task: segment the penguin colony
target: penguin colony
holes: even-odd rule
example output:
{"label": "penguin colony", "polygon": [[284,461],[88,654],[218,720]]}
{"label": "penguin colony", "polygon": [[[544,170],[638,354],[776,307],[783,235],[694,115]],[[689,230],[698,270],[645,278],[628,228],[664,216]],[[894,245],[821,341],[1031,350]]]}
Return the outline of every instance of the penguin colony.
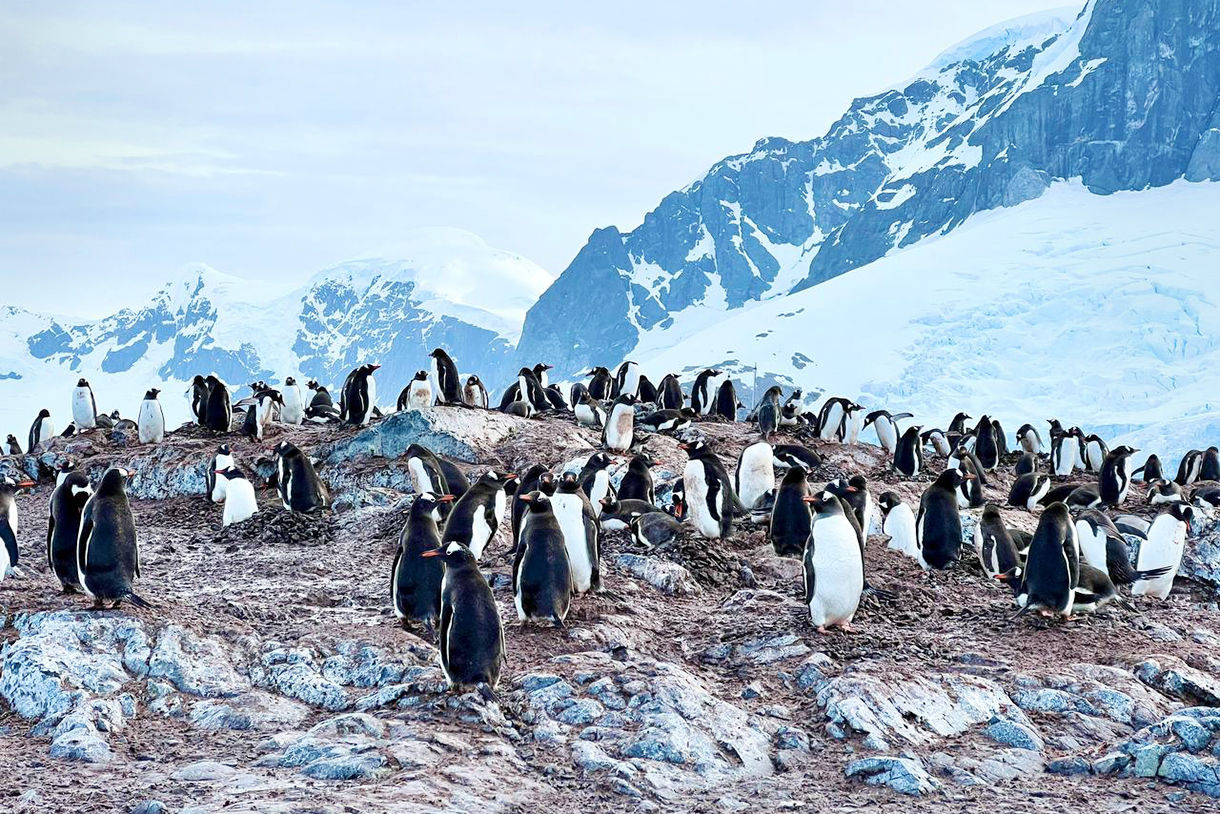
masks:
{"label": "penguin colony", "polygon": [[[849,398],[827,397],[816,411],[806,409],[802,392],[770,387],[745,418],[759,429],[730,469],[706,439],[686,440],[686,466],[661,507],[643,442],[653,432],[683,436],[695,421],[737,421],[742,406],[731,378],[714,368],[698,373],[688,394],[672,373],[655,385],[629,360],[615,371],[598,366],[566,389],[548,380],[549,364],[521,369],[494,409],[520,417],[560,415],[600,432],[601,447],[578,472],[556,473],[537,463],[517,474],[484,467],[473,483],[456,465],[415,444],[405,455],[416,495],[402,527],[389,575],[392,609],[404,628],[419,625],[435,640],[450,688],[495,692],[506,657],[503,621],[479,563],[502,524],[511,541],[513,603],[519,622],[562,626],[580,595],[601,589],[600,551],[603,531],[625,529],[642,548],[665,550],[684,533],[718,541],[732,536],[735,523],[765,527],[776,555],[802,561],[804,600],[816,630],[849,629],[862,601],[885,601],[894,595],[869,583],[864,548],[874,525],[888,540],[888,548],[917,562],[927,573],[964,566],[962,508],[983,509],[973,531],[973,556],[984,576],[1010,586],[1016,613],[1068,620],[1111,603],[1133,610],[1133,597],[1168,598],[1198,506],[1220,506],[1220,451],[1215,447],[1185,454],[1173,479],[1166,478],[1156,455],[1132,470],[1133,449],[1049,419],[1046,436],[1030,423],[1015,432],[1012,450],[1000,422],[959,412],[943,430],[909,422],[913,414],[866,409]],[[125,488],[136,473],[112,466],[95,482],[67,461],[60,468],[49,508],[45,556],[64,593],[84,593],[98,609],[126,601],[152,608],[133,588],[141,573],[137,530]],[[325,386],[288,377],[278,389],[258,380],[239,401],[218,375],[196,376],[187,394],[196,424],[219,437],[237,431],[260,442],[274,424],[332,423],[363,427],[380,418],[374,364],[362,364],[346,376],[337,405]],[[853,446],[870,426],[900,479],[930,482],[915,507],[890,490],[874,497],[863,474],[818,482],[821,454],[800,443],[775,443],[777,433]],[[437,349],[397,396],[397,410],[491,409],[492,401],[477,374],[462,376],[445,350]],[[81,378],[71,393],[71,421],[61,435],[134,428],[141,444],[163,443],[167,430],[156,387],[146,391],[135,422],[98,412],[89,382]],[[274,446],[275,470],[268,482],[285,511],[311,513],[329,508],[329,492],[310,457],[286,439]],[[245,522],[259,511],[256,489],[223,441],[206,463],[207,499],[224,505],[223,525]],[[35,482],[0,477],[0,579],[19,570],[17,493]],[[1151,520],[1124,511],[1132,481],[1141,476],[1159,513]],[[35,453],[57,434],[50,410],[41,409],[28,432],[28,450]],[[1037,529],[1030,535],[1006,524],[1004,512],[1036,513]],[[1007,496],[995,494],[988,476],[1007,466],[1017,475]],[[5,452],[20,455],[20,441],[10,433]]]}

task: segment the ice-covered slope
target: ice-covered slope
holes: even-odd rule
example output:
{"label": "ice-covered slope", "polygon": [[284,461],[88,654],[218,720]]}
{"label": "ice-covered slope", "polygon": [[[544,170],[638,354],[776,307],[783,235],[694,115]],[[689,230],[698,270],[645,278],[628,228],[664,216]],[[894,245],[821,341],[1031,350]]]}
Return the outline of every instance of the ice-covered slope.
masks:
{"label": "ice-covered slope", "polygon": [[[1220,239],[1214,216],[1220,209],[1220,182],[1178,182],[1162,188],[1097,197],[1075,181],[1055,184],[1039,200],[976,215],[945,237],[925,241],[806,291],[745,308],[672,346],[665,331],[647,335],[633,355],[651,376],[689,368],[694,360],[723,366],[748,383],[754,371],[843,396],[858,396],[866,405],[913,412],[928,426],[945,423],[956,410],[996,413],[1010,430],[1054,416],[1113,436],[1146,427],[1130,437],[1157,441],[1157,450],[1172,457],[1207,430],[1207,423],[1175,421],[1220,410],[1220,305],[1215,286]],[[1163,431],[1154,425],[1177,422]]]}

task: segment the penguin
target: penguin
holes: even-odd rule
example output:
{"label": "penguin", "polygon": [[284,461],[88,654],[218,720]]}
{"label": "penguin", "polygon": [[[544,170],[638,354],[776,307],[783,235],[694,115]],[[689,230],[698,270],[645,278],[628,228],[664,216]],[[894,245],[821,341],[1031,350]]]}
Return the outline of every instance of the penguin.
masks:
{"label": "penguin", "polygon": [[587,375],[592,377],[587,388],[590,396],[596,401],[605,401],[611,399],[614,386],[614,381],[606,367],[594,367]]}
{"label": "penguin", "polygon": [[196,374],[193,378],[189,393],[192,414],[195,418],[196,425],[207,426],[207,405],[210,394],[210,386],[204,376]]}
{"label": "penguin", "polygon": [[908,479],[916,477],[923,469],[923,449],[919,431],[921,427],[915,424],[907,429],[896,443],[894,452],[893,467],[899,474]]}
{"label": "penguin", "polygon": [[721,375],[720,371],[713,369],[705,369],[698,374],[693,385],[691,395],[691,406],[698,415],[708,415],[712,413],[716,394],[711,388],[712,382],[715,378]]}
{"label": "penguin", "polygon": [[989,416],[985,415],[978,422],[975,432],[975,445],[974,452],[985,471],[989,472],[994,470],[999,462],[1000,452],[994,426]]}
{"label": "penguin", "polygon": [[1198,480],[1202,465],[1202,457],[1203,453],[1199,450],[1190,450],[1183,457],[1180,462],[1177,475],[1174,480],[1178,485],[1183,486],[1191,485]]}
{"label": "penguin", "polygon": [[242,434],[252,441],[261,441],[263,436],[263,425],[258,416],[257,406],[254,403],[247,406],[242,424]]}
{"label": "penguin", "polygon": [[[117,421],[113,424],[113,429],[123,432],[130,432],[138,429],[136,423],[129,419],[124,418]],[[70,435],[72,432],[65,432],[65,436]],[[68,430],[72,429],[71,424]]]}
{"label": "penguin", "polygon": [[984,508],[981,518],[974,528],[974,547],[980,563],[988,578],[992,579],[1020,565],[1018,551],[1005,526],[999,508],[989,502]]}
{"label": "penguin", "polygon": [[211,464],[207,471],[207,494],[214,503],[221,503],[226,499],[227,489],[227,479],[217,477],[216,473],[235,466],[235,461],[228,444],[221,444],[212,458]]}
{"label": "penguin", "polygon": [[442,538],[443,543],[458,542],[468,549],[477,562],[503,521],[507,506],[506,484],[517,477],[515,473],[502,474],[490,469],[454,503],[446,521]]}
{"label": "penguin", "polygon": [[1191,503],[1202,504],[1207,504],[1215,507],[1220,506],[1220,486],[1213,483],[1206,483],[1195,488],[1191,494]]}
{"label": "penguin", "polygon": [[[531,404],[527,401],[516,399],[515,398],[499,409],[506,414],[514,416],[519,418],[528,419],[532,418],[536,412]],[[513,388],[515,392],[516,387],[514,384]]]}
{"label": "penguin", "polygon": [[656,386],[645,376],[640,375],[637,396],[641,403],[656,405],[659,399],[659,394]]}
{"label": "penguin", "polygon": [[947,569],[958,560],[962,541],[961,517],[957,501],[957,492],[963,480],[975,476],[965,475],[955,469],[945,469],[922,495],[916,519],[917,540],[920,553],[919,560],[923,569]]}
{"label": "penguin", "polygon": [[1008,498],[1008,505],[1024,508],[1032,512],[1048,494],[1051,489],[1051,477],[1031,472],[1018,476],[1011,487]]}
{"label": "penguin", "polygon": [[19,489],[35,486],[33,481],[28,480],[18,481],[7,475],[0,478],[0,537],[3,541],[3,547],[0,547],[0,581],[12,569],[17,568],[19,557],[17,537],[19,529],[19,516],[15,497]]}
{"label": "penguin", "polygon": [[354,426],[366,426],[373,416],[373,409],[376,405],[376,382],[373,374],[381,366],[377,364],[363,364],[351,371],[346,378],[341,394],[340,405],[340,417],[347,423]]}
{"label": "penguin", "polygon": [[258,512],[258,506],[254,487],[241,470],[234,466],[229,467],[216,473],[217,479],[223,479],[227,481],[222,522],[224,526],[242,522],[248,519]]}
{"label": "penguin", "polygon": [[602,530],[609,531],[614,531],[628,528],[631,518],[644,514],[664,511],[649,501],[637,499],[618,499],[610,497],[605,497],[600,500],[601,507],[598,516]]}
{"label": "penguin", "polygon": [[427,370],[418,370],[408,385],[402,389],[397,400],[396,411],[414,411],[426,409],[433,406],[434,400],[430,378]]}
{"label": "penguin", "polygon": [[[549,499],[551,509],[562,533],[571,569],[571,579],[574,591],[580,593],[600,590],[600,535],[597,517],[589,498],[582,488],[577,477],[569,473],[559,480],[555,493]],[[523,522],[522,541],[531,530],[532,519]]]}
{"label": "penguin", "polygon": [[769,441],[780,425],[781,411],[780,398],[783,390],[778,386],[771,386],[763,395],[754,412],[753,416],[758,423],[760,433],[764,441]]}
{"label": "penguin", "polygon": [[677,376],[673,374],[668,374],[662,378],[658,388],[658,398],[657,407],[663,410],[681,410],[685,405],[685,397]]}
{"label": "penguin", "polygon": [[804,552],[804,598],[809,607],[812,623],[819,633],[826,633],[826,627],[837,626],[846,631],[851,631],[850,624],[858,607],[865,587],[863,555],[856,532],[845,515],[841,502],[832,493],[824,492],[819,495],[808,495],[803,500],[810,505],[814,514],[811,534]]}
{"label": "penguin", "polygon": [[283,508],[292,512],[309,513],[326,508],[329,502],[329,496],[325,485],[318,476],[311,460],[290,442],[285,440],[275,446],[278,489]]}
{"label": "penguin", "polygon": [[17,438],[12,434],[8,434],[5,443],[7,448],[5,454],[12,455],[19,455],[23,454]]}
{"label": "penguin", "polygon": [[231,399],[226,384],[215,375],[209,375],[206,380],[209,390],[206,406],[206,418],[205,427],[214,432],[229,432],[232,415]]}
{"label": "penguin", "polygon": [[1109,452],[1108,446],[1097,434],[1089,434],[1084,440],[1084,463],[1087,471],[1099,473]]}
{"label": "penguin", "polygon": [[915,515],[896,492],[886,491],[877,499],[883,515],[882,532],[889,537],[888,547],[916,560],[920,557],[916,528]]}
{"label": "penguin", "polygon": [[1021,426],[1017,433],[1017,438],[1019,446],[1027,453],[1036,456],[1041,455],[1043,451],[1043,443],[1039,433],[1031,424],[1027,423]]}
{"label": "penguin", "polygon": [[859,439],[859,435],[862,429],[864,410],[863,406],[853,402],[848,406],[845,420],[845,424],[847,435],[846,443],[853,446],[857,444]]}
{"label": "penguin", "polygon": [[561,389],[558,384],[551,384],[543,389],[543,393],[552,409],[562,413],[571,412],[570,408],[563,395]]}
{"label": "penguin", "polygon": [[1108,452],[1100,469],[1098,486],[1102,506],[1118,506],[1125,502],[1131,482],[1130,465],[1130,457],[1140,451],[1125,445],[1121,445]]}
{"label": "penguin", "polygon": [[[435,395],[436,403],[444,405],[462,405],[466,403],[463,397],[460,379],[456,365],[446,351],[440,348],[436,348],[430,352],[432,377],[437,389]],[[432,395],[430,385],[428,394]],[[425,406],[433,406],[431,402]]]}
{"label": "penguin", "polygon": [[1215,446],[1210,446],[1204,452],[1200,468],[1199,480],[1207,481],[1220,481],[1220,449]]}
{"label": "penguin", "polygon": [[799,467],[811,472],[822,465],[823,461],[818,453],[800,444],[777,444],[772,447],[774,458],[773,462],[774,466],[781,468]]}
{"label": "penguin", "polygon": [[1070,496],[1074,492],[1086,484],[1076,483],[1066,483],[1051,489],[1038,501],[1040,505],[1045,507],[1057,502],[1066,502]]}
{"label": "penguin", "polygon": [[1038,457],[1033,453],[1025,452],[1019,457],[1015,467],[1015,473],[1018,477],[1025,474],[1037,473],[1038,469]]}
{"label": "penguin", "polygon": [[1164,600],[1169,596],[1183,556],[1186,537],[1196,509],[1183,503],[1174,503],[1156,517],[1151,526],[1146,540],[1141,541],[1136,557],[1135,567],[1137,571],[1150,571],[1163,568],[1167,569],[1155,578],[1136,581],[1131,590],[1133,596],[1151,596]]}
{"label": "penguin", "polygon": [[451,690],[462,690],[472,687],[484,687],[493,694],[498,683],[505,652],[503,629],[495,599],[472,553],[458,542],[449,542],[444,548],[425,550],[419,555],[423,558],[442,557],[445,567],[442,580],[438,640],[442,669]]}
{"label": "penguin", "polygon": [[1151,522],[1142,517],[1130,514],[1121,514],[1114,516],[1113,521],[1115,526],[1124,537],[1133,537],[1141,539],[1146,539],[1151,526]]}
{"label": "penguin", "polygon": [[606,419],[605,411],[601,404],[590,395],[588,390],[580,394],[579,401],[573,402],[573,411],[579,424],[601,428],[605,427]]}
{"label": "penguin", "polygon": [[482,409],[488,409],[489,405],[489,399],[487,391],[480,378],[476,375],[469,375],[463,393],[464,402],[470,406]]}
{"label": "penguin", "polygon": [[549,496],[554,493],[554,479],[550,472],[542,464],[533,464],[521,475],[516,479],[516,487],[510,509],[510,516],[512,545],[511,552],[515,553],[519,540],[520,527],[527,510],[527,504],[521,499],[524,495],[534,491],[541,491]]}
{"label": "penguin", "polygon": [[1143,476],[1139,479],[1146,483],[1164,479],[1160,460],[1157,455],[1151,453],[1142,465],[1133,470],[1132,475],[1133,480],[1138,475]]}
{"label": "penguin", "polygon": [[641,418],[637,423],[643,428],[655,432],[676,432],[689,428],[696,417],[693,411],[687,408],[677,409],[668,408],[654,411]]}
{"label": "penguin", "polygon": [[328,390],[315,380],[310,380],[307,384],[307,388],[314,393],[306,410],[306,418],[315,423],[325,423],[341,421],[340,413],[334,404]]}
{"label": "penguin", "polygon": [[988,486],[988,477],[982,464],[964,441],[947,460],[947,466],[960,469],[967,474],[974,475],[978,481],[979,486]]}
{"label": "penguin", "polygon": [[[438,495],[452,494],[443,468],[438,458],[431,451],[419,444],[411,444],[405,453],[408,472],[411,476],[412,484],[416,493],[431,492]],[[436,518],[439,522],[448,512],[451,507],[445,503],[439,503],[436,512]]]}
{"label": "penguin", "polygon": [[536,375],[532,369],[523,366],[518,372],[517,381],[506,390],[502,397],[499,410],[519,415],[523,409],[512,405],[524,405],[526,413],[531,415],[535,412],[545,411],[549,409],[549,402],[546,397]]}
{"label": "penguin", "polygon": [[923,443],[931,445],[938,456],[947,458],[953,453],[946,433],[938,428],[933,428],[922,433],[920,439]]}
{"label": "penguin", "polygon": [[1088,508],[1096,508],[1102,505],[1102,501],[1097,484],[1085,484],[1078,487],[1071,492],[1064,501],[1071,508],[1081,507]]}
{"label": "penguin", "polygon": [[141,576],[137,534],[126,492],[130,472],[122,468],[110,468],[103,476],[96,490],[88,499],[83,507],[77,546],[78,582],[93,601],[95,608],[102,608],[108,603],[113,609],[125,599],[130,599],[136,606],[149,607],[148,603],[133,592],[132,583]]}
{"label": "penguin", "polygon": [[1082,559],[1092,567],[1104,571],[1114,585],[1131,585],[1142,579],[1153,579],[1166,573],[1168,569],[1139,572],[1132,567],[1126,543],[1117,524],[1102,512],[1091,510],[1083,512],[1074,522]]}
{"label": "penguin", "polygon": [[767,440],[759,440],[743,448],[736,465],[734,486],[743,506],[752,510],[766,494],[774,492],[776,487],[774,465],[774,450]]}
{"label": "penguin", "polygon": [[964,412],[958,412],[951,421],[946,432],[946,438],[951,449],[956,449],[966,434],[965,426],[965,422],[973,417]]}
{"label": "penguin", "polygon": [[1135,607],[1121,597],[1115,585],[1107,573],[1085,562],[1081,562],[1076,586],[1074,587],[1072,614],[1093,613],[1110,603],[1116,601],[1123,606],[1133,610]]}
{"label": "penguin", "polygon": [[95,399],[89,383],[85,378],[80,378],[73,392],[72,401],[72,412],[73,420],[79,430],[92,429],[96,427],[97,412]]}
{"label": "penguin", "polygon": [[1071,432],[1066,432],[1053,436],[1051,450],[1051,463],[1053,473],[1057,476],[1064,477],[1069,476],[1081,465],[1079,439]]}
{"label": "penguin", "polygon": [[529,519],[513,560],[512,585],[519,620],[523,622],[549,621],[556,627],[563,627],[574,591],[572,570],[563,532],[551,506],[551,498],[537,490],[521,497],[528,507]]}
{"label": "penguin", "polygon": [[669,505],[666,507],[666,511],[679,521],[683,521],[689,513],[687,509],[685,484],[683,478],[678,478],[671,486],[669,497]]}
{"label": "penguin", "polygon": [[423,553],[442,549],[441,541],[434,515],[439,504],[453,501],[453,496],[426,492],[417,496],[410,507],[407,520],[399,534],[391,575],[391,594],[395,615],[404,629],[413,623],[423,623],[430,636],[441,611],[442,582],[445,571],[443,560],[434,557],[424,558]]}
{"label": "penguin", "polygon": [[137,423],[139,439],[142,444],[159,443],[164,440],[165,432],[165,421],[163,412],[157,397],[161,391],[155,387],[147,391],[139,410]]}
{"label": "penguin", "polygon": [[550,384],[547,371],[552,370],[554,366],[540,362],[533,367],[532,371],[541,388],[546,389]]}
{"label": "penguin", "polygon": [[1066,431],[1061,422],[1057,419],[1046,419],[1049,426],[1049,433],[1052,440],[1060,435],[1064,434]]}
{"label": "penguin", "polygon": [[662,548],[667,546],[674,541],[681,530],[682,523],[664,512],[651,512],[646,514],[634,515],[629,521],[629,530],[633,540],[646,549]]}
{"label": "penguin", "polygon": [[646,455],[636,454],[630,461],[617,489],[618,500],[642,500],[652,504],[655,500],[655,488],[650,469],[656,462]]}
{"label": "penguin", "polygon": [[606,449],[620,453],[625,453],[630,449],[634,440],[634,419],[635,415],[634,406],[637,400],[635,395],[629,393],[618,396],[612,405],[603,427],[602,438],[602,446]]}
{"label": "penguin", "polygon": [[443,475],[448,494],[454,495],[455,500],[459,499],[467,492],[471,485],[465,473],[454,463],[443,457],[435,456],[436,461]]}
{"label": "penguin", "polygon": [[715,403],[712,414],[722,417],[734,422],[738,420],[738,410],[740,406],[734,384],[731,379],[726,378],[717,389]]}
{"label": "penguin", "polygon": [[803,392],[801,388],[795,388],[781,406],[779,426],[796,426],[801,422],[804,413],[803,398]]}
{"label": "penguin", "polygon": [[985,502],[982,489],[984,483],[981,469],[971,463],[976,460],[971,453],[960,460],[958,466],[964,477],[958,491],[959,507],[964,508],[978,508],[983,506]]}
{"label": "penguin", "polygon": [[581,487],[594,507],[595,512],[599,511],[601,499],[608,496],[614,496],[615,492],[610,482],[608,469],[614,461],[604,452],[596,452],[588,459],[580,471],[578,478]]}
{"label": "penguin", "polygon": [[733,514],[746,514],[747,510],[741,503],[722,463],[705,441],[700,440],[692,444],[683,444],[679,447],[687,452],[688,458],[683,475],[687,506],[695,528],[702,536],[711,539],[727,537],[731,532]]}
{"label": "penguin", "polygon": [[39,412],[30,429],[27,449],[32,455],[38,446],[56,435],[50,411],[44,408]]}
{"label": "penguin", "polygon": [[851,510],[861,533],[860,540],[862,547],[866,542],[871,528],[875,510],[874,502],[868,487],[868,482],[866,477],[862,475],[854,475],[849,479],[841,476],[834,481],[827,484],[825,490],[834,494],[844,501]]}
{"label": "penguin", "polygon": [[847,437],[848,432],[847,427],[848,414],[853,405],[849,399],[838,397],[828,399],[823,404],[818,415],[819,436],[821,440],[843,442]]}
{"label": "penguin", "polygon": [[776,492],[769,522],[767,536],[777,557],[802,557],[812,528],[812,515],[808,504],[804,499],[809,496],[806,471],[798,466],[793,466],[786,472]]}
{"label": "penguin", "polygon": [[[894,454],[897,450],[899,435],[897,421],[913,417],[911,413],[900,413],[892,416],[887,410],[879,410],[868,414],[865,418],[864,429],[872,425],[880,445],[888,454]],[[918,433],[916,439],[918,443]]]}
{"label": "penguin", "polygon": [[80,525],[83,508],[93,492],[87,477],[79,472],[67,473],[52,495],[47,536],[47,556],[50,569],[59,581],[65,594],[75,593],[81,590],[80,577],[76,559]]}
{"label": "penguin", "polygon": [[76,463],[71,459],[62,459],[58,466],[57,471],[56,482],[55,487],[58,488],[67,478],[71,474],[76,471]]}
{"label": "penguin", "polygon": [[638,396],[639,386],[641,374],[638,364],[633,361],[624,361],[619,367],[616,373],[614,395],[618,397],[625,395]]}
{"label": "penguin", "polygon": [[282,399],[282,405],[280,415],[280,421],[285,424],[292,425],[299,425],[303,423],[305,415],[305,408],[301,390],[294,377],[290,376],[285,378],[281,389]]}
{"label": "penguin", "polygon": [[1064,503],[1054,503],[1042,513],[1031,543],[1022,575],[1017,601],[1022,613],[1035,610],[1046,616],[1057,615],[1065,619],[1070,618],[1073,610],[1074,589],[1078,581],[1080,566],[1079,548],[1076,533],[1068,508]]}
{"label": "penguin", "polygon": [[1163,479],[1149,484],[1149,489],[1147,495],[1147,502],[1152,505],[1183,502],[1184,498],[1183,491],[1180,485],[1176,482]]}

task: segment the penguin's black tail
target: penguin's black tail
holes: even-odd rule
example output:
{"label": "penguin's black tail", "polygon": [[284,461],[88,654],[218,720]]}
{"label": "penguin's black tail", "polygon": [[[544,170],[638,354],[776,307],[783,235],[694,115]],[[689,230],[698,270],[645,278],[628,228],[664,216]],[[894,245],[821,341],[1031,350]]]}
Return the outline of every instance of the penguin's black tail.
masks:
{"label": "penguin's black tail", "polygon": [[1132,583],[1140,581],[1152,580],[1160,577],[1166,574],[1171,569],[1171,565],[1160,568],[1133,572],[1133,578]]}
{"label": "penguin's black tail", "polygon": [[138,607],[149,609],[156,607],[154,604],[149,602],[141,597],[133,591],[129,591],[125,598]]}
{"label": "penguin's black tail", "polygon": [[1010,618],[1014,621],[1023,615],[1028,611],[1030,606],[1028,604],[1021,607],[1016,614],[1015,614]]}
{"label": "penguin's black tail", "polygon": [[477,689],[481,697],[487,702],[499,703],[499,699],[497,695],[490,685],[484,682],[480,682],[477,686]]}

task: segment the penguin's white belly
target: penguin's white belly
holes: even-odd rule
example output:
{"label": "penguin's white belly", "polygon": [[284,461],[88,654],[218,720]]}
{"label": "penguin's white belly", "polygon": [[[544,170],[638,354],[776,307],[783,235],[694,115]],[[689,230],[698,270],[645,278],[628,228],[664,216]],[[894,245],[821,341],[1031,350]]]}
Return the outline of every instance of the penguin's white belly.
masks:
{"label": "penguin's white belly", "polygon": [[592,566],[586,540],[582,503],[576,495],[556,494],[552,499],[553,510],[562,532],[571,570],[573,584],[577,592],[583,593],[591,590]]}
{"label": "penguin's white belly", "polygon": [[365,413],[362,421],[362,425],[367,425],[370,421],[373,415],[373,409],[376,404],[376,385],[375,380],[371,374],[366,380],[367,398],[367,403],[365,406]]}
{"label": "penguin's white belly", "polygon": [[431,389],[426,382],[415,382],[410,387],[406,406],[407,410],[422,410],[432,406],[432,393]]}
{"label": "penguin's white belly", "polygon": [[228,485],[223,515],[223,525],[227,526],[233,523],[243,522],[253,516],[258,510],[255,492],[253,486],[247,479],[237,479]]}
{"label": "penguin's white belly", "polygon": [[507,499],[505,491],[501,489],[496,491],[494,499],[494,515],[498,525],[503,523],[504,518],[507,508]]}
{"label": "penguin's white belly", "polygon": [[598,424],[595,413],[587,404],[582,403],[578,403],[574,409],[575,416],[580,424],[591,426],[597,426]]}
{"label": "penguin's white belly", "polygon": [[1183,555],[1186,532],[1186,525],[1171,517],[1164,516],[1153,523],[1146,540],[1141,542],[1137,559],[1136,570],[1143,571],[1165,567],[1170,569],[1166,574],[1155,579],[1137,581],[1132,588],[1132,595],[1150,595],[1164,600],[1169,595]]}
{"label": "penguin's white belly", "polygon": [[1107,539],[1104,533],[1099,532],[1095,535],[1089,524],[1084,522],[1077,522],[1077,534],[1081,550],[1081,554],[1087,564],[1103,572],[1107,571],[1106,557]]}
{"label": "penguin's white belly", "polygon": [[95,428],[96,424],[96,417],[94,413],[93,401],[90,390],[83,388],[77,388],[73,394],[72,409],[73,419],[79,429]]}
{"label": "penguin's white belly", "polygon": [[633,438],[634,413],[631,409],[620,406],[614,410],[612,417],[606,428],[606,440],[608,449],[618,452],[625,452],[630,448]]}
{"label": "penguin's white belly", "polygon": [[595,516],[600,517],[602,509],[601,500],[608,495],[610,483],[608,471],[604,469],[599,471],[595,474],[592,489],[592,494],[588,495],[593,507]]}
{"label": "penguin's white belly", "polygon": [[848,417],[848,436],[847,443],[850,445],[856,445],[858,440],[863,418],[863,411],[856,411]]}
{"label": "penguin's white belly", "polygon": [[[8,516],[8,523],[15,537],[19,533],[19,520],[18,509],[15,500],[9,503],[7,512]],[[5,546],[0,545],[0,549]]]}
{"label": "penguin's white belly", "polygon": [[[704,477],[703,467],[696,462],[690,462],[684,472],[684,479],[688,507],[693,524],[700,534],[708,538],[715,539],[721,536],[720,522],[712,516],[707,504],[708,490]],[[722,499],[718,496],[718,502],[722,503]],[[721,511],[721,506],[717,505],[717,510]]]}
{"label": "penguin's white belly", "polygon": [[826,441],[837,440],[840,424],[843,418],[843,409],[840,405],[836,404],[827,411],[826,423],[821,428],[820,436],[821,440]]}
{"label": "penguin's white belly", "polygon": [[891,422],[883,420],[879,420],[874,424],[880,445],[888,452],[892,454],[896,451],[897,443],[897,438],[895,428]]}
{"label": "penguin's white belly", "polygon": [[622,390],[622,394],[629,394],[634,395],[638,394],[639,389],[640,375],[638,368],[632,367],[627,372]]}
{"label": "penguin's white belly", "polygon": [[408,461],[408,468],[417,494],[421,494],[425,492],[435,491],[434,486],[421,460],[417,458],[413,458]]}
{"label": "penguin's white belly", "polygon": [[818,519],[814,524],[812,565],[814,577],[814,590],[809,602],[811,620],[816,627],[849,623],[857,610],[863,588],[863,572],[858,541],[854,530],[845,518]]}
{"label": "penguin's white belly", "polygon": [[481,510],[476,510],[472,522],[470,548],[476,559],[480,559],[483,552],[492,535],[492,531]]}
{"label": "penguin's white belly", "polygon": [[739,488],[739,496],[746,509],[753,508],[760,497],[776,488],[773,463],[774,458],[770,444],[757,444],[744,451],[738,476]]}
{"label": "penguin's white belly", "polygon": [[154,400],[147,400],[142,402],[138,418],[138,431],[140,443],[158,443],[164,439],[164,420],[158,403]]}
{"label": "penguin's white belly", "polygon": [[890,537],[888,547],[913,558],[918,558],[918,544],[916,538],[915,518],[910,508],[905,505],[899,505],[890,510],[883,525],[883,532]]}
{"label": "penguin's white belly", "polygon": [[302,423],[304,416],[303,402],[298,386],[285,387],[282,394],[284,402],[281,411],[281,421],[286,424],[297,425]]}

